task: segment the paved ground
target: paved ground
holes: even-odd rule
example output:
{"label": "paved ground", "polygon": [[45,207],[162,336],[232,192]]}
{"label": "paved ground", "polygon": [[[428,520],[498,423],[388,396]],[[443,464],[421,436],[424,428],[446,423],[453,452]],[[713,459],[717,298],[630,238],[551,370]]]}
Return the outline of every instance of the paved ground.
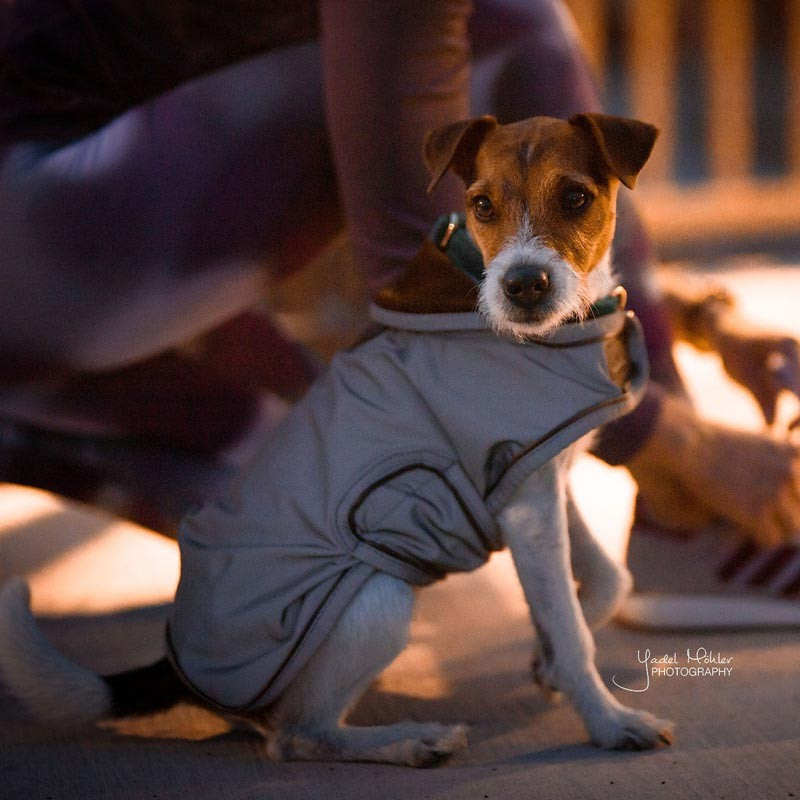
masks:
{"label": "paved ground", "polygon": [[[674,747],[651,753],[603,753],[586,744],[583,727],[570,709],[545,703],[527,678],[528,626],[504,556],[483,572],[450,581],[422,595],[412,646],[360,703],[355,719],[363,723],[389,722],[403,717],[469,722],[471,749],[447,766],[425,771],[371,765],[273,764],[264,759],[258,740],[228,733],[220,720],[187,708],[101,730],[63,736],[22,723],[14,708],[4,702],[0,738],[0,796],[7,798],[114,798],[233,798],[371,798],[600,798],[778,798],[800,796],[798,711],[800,691],[797,673],[800,645],[783,634],[714,635],[666,635],[610,629],[599,635],[599,663],[603,677],[637,689],[645,685],[636,653],[647,648],[658,654],[706,647],[733,660],[733,673],[728,678],[654,678],[648,691],[637,694],[618,692],[627,702],[678,721],[678,739]],[[115,617],[92,617],[47,623],[46,632],[72,655],[109,669],[153,654],[158,645],[163,609],[150,609]]]}
{"label": "paved ground", "polygon": [[[420,593],[412,644],[361,701],[353,717],[360,723],[389,722],[406,717],[470,723],[470,749],[446,766],[424,771],[372,765],[272,764],[262,754],[258,740],[230,732],[218,717],[189,708],[69,735],[30,725],[11,700],[0,693],[0,798],[133,799],[145,798],[290,799],[545,798],[641,798],[754,800],[800,796],[800,637],[796,631],[731,634],[671,634],[610,628],[598,635],[598,661],[603,678],[630,688],[644,688],[644,674],[636,653],[684,654],[702,647],[731,659],[732,673],[725,677],[654,678],[648,690],[636,693],[615,689],[619,699],[677,721],[678,739],[673,747],[649,753],[603,753],[588,745],[578,717],[565,705],[548,706],[528,678],[529,627],[524,606],[508,555],[500,554],[482,571],[449,579]],[[162,623],[178,570],[175,545],[150,533],[31,490],[0,485],[0,580],[20,571],[31,575],[35,606],[47,634],[68,654],[100,670],[120,669],[159,655]],[[800,296],[800,270],[785,267],[767,272],[748,266],[726,275],[753,315],[800,332],[795,310]],[[622,550],[634,491],[624,472],[584,462],[575,480],[584,503],[594,509],[600,533],[611,550]],[[757,423],[751,404],[736,388],[721,384],[715,361],[681,354],[705,409],[750,427]]]}

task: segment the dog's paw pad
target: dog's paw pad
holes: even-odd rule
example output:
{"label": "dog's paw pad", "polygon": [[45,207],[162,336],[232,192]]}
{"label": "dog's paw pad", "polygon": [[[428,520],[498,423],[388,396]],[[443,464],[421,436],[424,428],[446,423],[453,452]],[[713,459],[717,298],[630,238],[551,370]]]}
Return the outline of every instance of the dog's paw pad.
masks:
{"label": "dog's paw pad", "polygon": [[674,724],[670,721],[660,719],[647,712],[628,709],[620,709],[611,718],[592,732],[592,740],[599,746],[605,749],[626,750],[643,750],[655,748],[661,744],[670,745],[673,741]]}

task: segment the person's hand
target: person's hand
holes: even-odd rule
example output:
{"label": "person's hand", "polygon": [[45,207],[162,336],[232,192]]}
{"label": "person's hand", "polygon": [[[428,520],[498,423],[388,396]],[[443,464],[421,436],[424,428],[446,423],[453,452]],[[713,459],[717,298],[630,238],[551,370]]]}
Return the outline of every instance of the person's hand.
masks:
{"label": "person's hand", "polygon": [[[795,338],[755,329],[732,312],[721,317],[713,337],[713,343],[722,360],[725,369],[731,378],[749,390],[758,403],[768,425],[774,425],[778,397],[785,389],[800,398],[800,346]],[[797,425],[800,420],[796,420],[791,426]]]}
{"label": "person's hand", "polygon": [[641,506],[652,521],[673,529],[695,529],[720,519],[741,529],[761,546],[775,546],[795,536],[800,529],[800,451],[791,444],[777,441],[765,435],[732,430],[700,420],[689,403],[681,398],[666,396],[660,416],[647,443],[628,465],[639,486]]}
{"label": "person's hand", "polygon": [[[748,390],[754,396],[769,426],[774,425],[778,398],[782,391],[787,391],[800,398],[800,345],[793,337],[758,328],[740,315],[735,298],[723,287],[694,279],[684,273],[661,271],[659,278],[664,306],[669,315],[675,336],[687,341],[700,350],[718,352],[728,375]],[[793,425],[800,423],[800,418]]]}

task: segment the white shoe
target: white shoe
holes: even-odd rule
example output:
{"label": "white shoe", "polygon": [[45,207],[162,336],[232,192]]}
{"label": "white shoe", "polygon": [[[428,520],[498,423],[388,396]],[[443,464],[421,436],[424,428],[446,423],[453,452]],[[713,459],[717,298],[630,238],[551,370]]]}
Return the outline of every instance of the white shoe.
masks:
{"label": "white shoe", "polygon": [[690,534],[674,533],[652,527],[636,526],[631,536],[628,552],[628,565],[634,577],[634,591],[615,617],[619,622],[640,628],[668,630],[729,630],[800,627],[800,539],[775,548],[761,548],[737,534],[717,529]]}

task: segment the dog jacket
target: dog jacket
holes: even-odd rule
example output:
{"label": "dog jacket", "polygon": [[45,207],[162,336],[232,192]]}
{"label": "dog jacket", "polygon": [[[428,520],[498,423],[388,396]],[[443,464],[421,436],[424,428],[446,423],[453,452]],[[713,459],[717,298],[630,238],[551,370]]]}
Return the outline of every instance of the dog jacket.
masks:
{"label": "dog jacket", "polygon": [[565,324],[544,339],[522,343],[497,336],[476,311],[419,313],[374,305],[371,314],[382,330],[347,352],[340,352],[248,466],[225,492],[183,520],[179,536],[182,572],[167,635],[172,664],[192,688],[212,704],[232,710],[263,708],[276,699],[323,641],[350,600],[369,577],[379,570],[422,587],[452,572],[473,570],[504,545],[494,517],[525,478],[571,443],[598,426],[633,409],[642,393],[648,371],[639,322],[613,298],[606,301],[607,312],[585,322]]}

